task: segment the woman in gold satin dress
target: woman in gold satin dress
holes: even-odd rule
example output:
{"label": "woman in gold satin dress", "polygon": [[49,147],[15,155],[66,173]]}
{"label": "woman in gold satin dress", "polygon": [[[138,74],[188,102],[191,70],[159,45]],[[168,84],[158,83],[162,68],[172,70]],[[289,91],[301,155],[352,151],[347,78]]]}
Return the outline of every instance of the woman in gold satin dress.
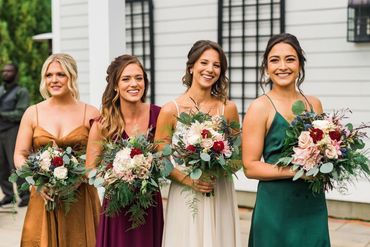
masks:
{"label": "woman in gold satin dress", "polygon": [[[78,150],[85,150],[90,128],[90,120],[99,116],[98,110],[94,107],[79,101],[79,92],[77,86],[77,66],[75,61],[69,54],[52,54],[44,63],[41,74],[40,92],[45,100],[28,108],[23,116],[18,134],[14,156],[15,165],[19,168],[23,165],[30,151],[34,151],[47,144],[51,143],[63,148],[68,146]],[[21,243],[22,247],[38,246],[43,247],[95,247],[100,205],[99,197],[95,188],[83,182],[78,188],[77,201],[72,204],[70,211],[66,214],[60,209],[48,212],[45,208],[45,201],[50,199],[45,191],[38,192],[32,187],[30,200],[24,222]]]}

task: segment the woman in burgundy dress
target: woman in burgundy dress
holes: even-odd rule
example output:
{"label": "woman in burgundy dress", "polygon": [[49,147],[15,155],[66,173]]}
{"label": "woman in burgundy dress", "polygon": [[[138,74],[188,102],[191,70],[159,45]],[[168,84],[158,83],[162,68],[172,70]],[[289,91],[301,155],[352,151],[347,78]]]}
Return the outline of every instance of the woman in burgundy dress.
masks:
{"label": "woman in burgundy dress", "polygon": [[[96,161],[102,152],[102,141],[107,140],[113,140],[118,136],[126,138],[140,134],[149,133],[150,140],[153,140],[156,125],[156,121],[160,111],[160,107],[150,104],[144,103],[146,96],[149,81],[143,67],[138,59],[134,56],[127,55],[123,55],[116,58],[110,65],[107,70],[107,75],[106,79],[108,83],[102,98],[102,104],[101,117],[93,125],[90,132],[87,149],[87,167],[93,168],[97,166]],[[149,208],[146,215],[145,224],[130,230],[131,224],[129,220],[129,215],[126,215],[127,210],[123,209],[118,215],[112,216],[108,216],[102,213],[100,219],[97,238],[97,247],[122,247],[126,246],[135,247],[161,247],[163,227],[163,218],[162,199],[159,191],[156,196],[156,206]],[[104,199],[103,204],[103,211],[109,203],[109,200]]]}

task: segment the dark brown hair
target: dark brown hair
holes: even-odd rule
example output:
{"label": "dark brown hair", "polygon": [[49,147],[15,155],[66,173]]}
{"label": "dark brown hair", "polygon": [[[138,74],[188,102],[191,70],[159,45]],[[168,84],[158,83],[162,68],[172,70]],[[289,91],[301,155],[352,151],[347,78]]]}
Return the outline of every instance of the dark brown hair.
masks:
{"label": "dark brown hair", "polygon": [[280,43],[284,43],[288,44],[294,48],[298,56],[299,63],[300,67],[300,71],[298,77],[297,86],[300,91],[299,86],[303,83],[305,76],[305,62],[306,60],[303,49],[302,49],[298,40],[294,35],[287,33],[282,33],[272,36],[269,40],[267,46],[263,55],[263,58],[262,63],[260,69],[261,83],[261,87],[263,84],[267,84],[272,83],[271,79],[265,80],[265,72],[267,68],[268,58],[268,56],[271,50],[276,44]]}
{"label": "dark brown hair", "polygon": [[192,84],[193,76],[190,72],[190,70],[194,65],[195,63],[207,49],[212,49],[219,53],[221,71],[219,79],[216,82],[212,87],[211,94],[220,99],[221,101],[226,102],[227,98],[227,92],[229,81],[226,76],[227,66],[227,60],[224,52],[220,46],[215,42],[208,40],[197,40],[193,45],[189,52],[187,57],[188,59],[186,65],[186,70],[185,74],[182,79],[183,84],[189,89]]}

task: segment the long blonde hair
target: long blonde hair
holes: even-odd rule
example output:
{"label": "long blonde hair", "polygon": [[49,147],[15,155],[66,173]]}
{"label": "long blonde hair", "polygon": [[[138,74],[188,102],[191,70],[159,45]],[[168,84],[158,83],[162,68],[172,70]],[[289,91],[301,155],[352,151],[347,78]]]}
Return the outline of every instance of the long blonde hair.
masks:
{"label": "long blonde hair", "polygon": [[57,53],[49,56],[45,61],[42,67],[41,74],[41,81],[39,90],[41,94],[44,99],[47,99],[51,97],[47,89],[46,80],[46,73],[48,69],[50,64],[53,62],[59,62],[68,79],[68,81],[67,85],[74,98],[78,100],[79,98],[79,92],[77,84],[77,77],[78,79],[77,70],[77,66],[76,62],[73,57],[65,53]]}
{"label": "long blonde hair", "polygon": [[126,55],[122,55],[117,57],[112,61],[107,70],[107,75],[106,80],[108,84],[107,85],[103,94],[102,99],[102,112],[101,116],[102,132],[103,136],[107,139],[114,139],[118,137],[122,136],[125,128],[125,121],[120,109],[120,98],[118,86],[118,83],[123,70],[130,64],[136,64],[142,69],[144,78],[145,87],[143,96],[141,97],[141,101],[145,102],[149,81],[146,73],[142,65],[139,60],[136,56]]}

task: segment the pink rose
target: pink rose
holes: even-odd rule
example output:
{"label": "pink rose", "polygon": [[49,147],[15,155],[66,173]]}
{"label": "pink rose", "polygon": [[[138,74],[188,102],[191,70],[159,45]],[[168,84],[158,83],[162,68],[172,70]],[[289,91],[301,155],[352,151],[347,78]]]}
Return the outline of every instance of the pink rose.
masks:
{"label": "pink rose", "polygon": [[337,148],[333,145],[327,145],[327,146],[325,150],[325,156],[329,159],[338,159],[338,152]]}
{"label": "pink rose", "polygon": [[310,132],[308,131],[302,131],[300,135],[298,141],[298,145],[299,147],[304,149],[312,145],[313,144],[313,140],[311,136],[310,137]]}
{"label": "pink rose", "polygon": [[320,151],[314,146],[310,146],[310,147],[303,149],[304,148],[295,147],[293,148],[294,154],[292,155],[293,159],[292,163],[303,167],[307,171],[314,167],[318,165],[322,156],[320,155]]}

